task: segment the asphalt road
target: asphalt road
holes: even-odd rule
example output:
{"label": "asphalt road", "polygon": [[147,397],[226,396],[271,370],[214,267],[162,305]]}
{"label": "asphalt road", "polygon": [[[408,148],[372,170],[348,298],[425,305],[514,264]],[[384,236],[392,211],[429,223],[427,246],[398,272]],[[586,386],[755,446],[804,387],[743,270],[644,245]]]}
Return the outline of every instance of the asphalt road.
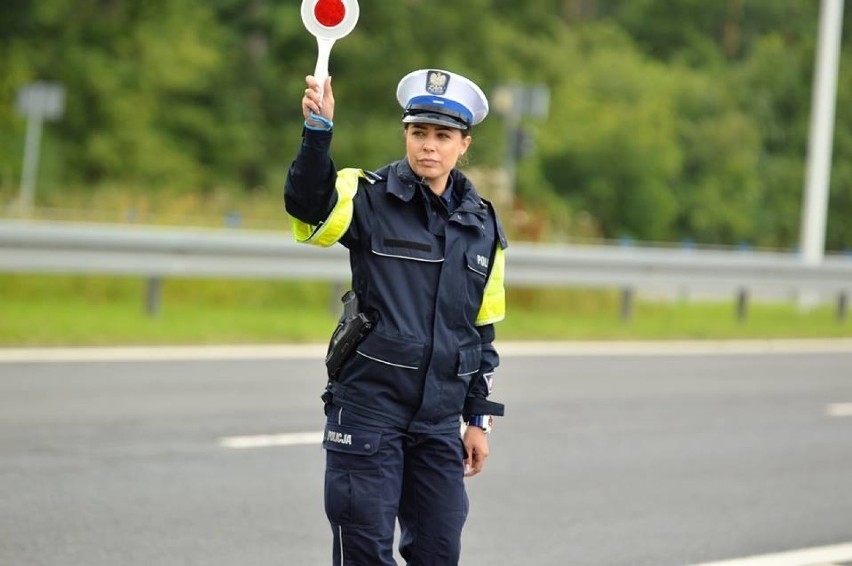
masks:
{"label": "asphalt road", "polygon": [[[507,403],[507,416],[497,423],[485,472],[468,481],[471,511],[463,542],[463,565],[680,566],[757,554],[852,542],[852,415],[852,352],[838,353],[504,356],[493,397]],[[155,565],[253,566],[329,564],[331,535],[322,511],[323,452],[317,443],[235,449],[223,445],[223,438],[320,431],[322,424],[319,396],[323,382],[320,358],[305,359],[33,362],[0,362],[0,565],[150,566]]]}

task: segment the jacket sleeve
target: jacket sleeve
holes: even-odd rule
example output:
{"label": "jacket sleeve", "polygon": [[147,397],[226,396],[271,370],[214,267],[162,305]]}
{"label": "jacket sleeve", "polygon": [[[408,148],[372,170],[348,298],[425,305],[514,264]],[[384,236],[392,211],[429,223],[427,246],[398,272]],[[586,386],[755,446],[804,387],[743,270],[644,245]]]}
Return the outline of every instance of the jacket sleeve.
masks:
{"label": "jacket sleeve", "polygon": [[337,202],[337,194],[335,187],[337,173],[329,153],[332,136],[331,132],[309,130],[305,128],[301,145],[295,159],[289,169],[285,184],[284,197],[286,211],[293,217],[307,224],[319,225],[327,218]]}
{"label": "jacket sleeve", "polygon": [[482,356],[479,370],[470,383],[463,413],[463,417],[466,421],[471,415],[482,415],[503,416],[505,405],[487,400],[493,385],[493,377],[496,369],[499,364],[499,355],[493,344],[495,333],[493,323],[478,327],[480,335]]}
{"label": "jacket sleeve", "polygon": [[502,416],[504,412],[504,405],[487,400],[492,390],[494,373],[499,363],[499,355],[493,344],[495,336],[494,323],[505,318],[505,291],[504,287],[505,265],[504,249],[509,245],[496,213],[492,210],[493,219],[495,230],[495,239],[494,252],[490,262],[491,266],[481,307],[476,320],[477,329],[480,335],[481,349],[480,369],[470,384],[465,404],[463,417],[467,420],[471,415],[483,415]]}

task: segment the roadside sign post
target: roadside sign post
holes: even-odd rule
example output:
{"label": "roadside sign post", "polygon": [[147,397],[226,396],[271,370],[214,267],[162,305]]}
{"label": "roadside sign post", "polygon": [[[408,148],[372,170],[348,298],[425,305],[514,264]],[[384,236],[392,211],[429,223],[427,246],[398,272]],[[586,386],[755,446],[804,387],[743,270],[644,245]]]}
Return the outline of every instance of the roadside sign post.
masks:
{"label": "roadside sign post", "polygon": [[22,87],[18,92],[16,105],[19,112],[27,118],[27,126],[18,207],[20,214],[29,214],[33,207],[39,157],[42,128],[44,120],[57,120],[62,117],[64,111],[65,93],[64,87],[60,84],[47,82],[35,82]]}
{"label": "roadside sign post", "polygon": [[528,116],[536,118],[546,118],[549,113],[550,90],[546,85],[531,85],[515,83],[497,85],[493,94],[493,98],[495,110],[505,118],[506,152],[504,166],[507,176],[509,202],[514,202],[516,179],[517,160],[530,148],[524,146],[531,142],[521,127],[521,118]]}

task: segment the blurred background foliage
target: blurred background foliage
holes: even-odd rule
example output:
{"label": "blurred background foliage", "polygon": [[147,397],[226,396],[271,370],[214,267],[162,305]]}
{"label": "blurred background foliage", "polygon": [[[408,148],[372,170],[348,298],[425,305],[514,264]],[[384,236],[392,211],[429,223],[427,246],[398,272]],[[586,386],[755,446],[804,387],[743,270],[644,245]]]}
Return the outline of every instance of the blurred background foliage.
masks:
{"label": "blurred background foliage", "polygon": [[[336,45],[329,64],[337,99],[334,158],[337,165],[377,168],[404,155],[395,85],[405,73],[424,66],[450,69],[471,77],[490,95],[503,83],[542,84],[550,89],[550,111],[547,119],[525,118],[513,199],[502,168],[509,148],[504,119],[496,110],[474,133],[473,155],[467,168],[483,193],[502,204],[506,223],[515,238],[533,240],[597,238],[794,248],[798,241],[819,1],[807,0],[360,0],[361,18],[355,31]],[[279,197],[286,170],[298,146],[302,123],[299,103],[306,75],[314,70],[316,43],[301,25],[299,0],[5,0],[0,21],[0,192],[5,206],[17,196],[26,121],[14,108],[17,89],[35,80],[59,81],[67,87],[65,117],[45,126],[36,205],[68,206],[106,188],[168,202],[189,215],[216,202],[257,211]],[[839,84],[827,242],[829,250],[852,249],[852,19],[847,8]],[[111,197],[112,206],[131,206],[132,197]]]}

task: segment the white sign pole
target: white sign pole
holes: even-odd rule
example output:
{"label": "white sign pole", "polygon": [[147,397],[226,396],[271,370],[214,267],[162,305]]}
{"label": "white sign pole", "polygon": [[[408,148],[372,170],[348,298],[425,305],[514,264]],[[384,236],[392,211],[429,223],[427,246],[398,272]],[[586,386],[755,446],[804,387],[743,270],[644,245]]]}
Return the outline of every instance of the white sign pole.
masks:
{"label": "white sign pole", "polygon": [[806,171],[806,181],[800,231],[801,256],[804,263],[814,265],[821,263],[824,256],[825,240],[833,140],[835,107],[844,0],[821,0],[818,41],[811,106],[810,131]]}
{"label": "white sign pole", "polygon": [[40,113],[28,114],[26,135],[18,206],[20,214],[29,214],[33,207],[39,157],[41,136],[43,124],[43,117]]}
{"label": "white sign pole", "polygon": [[57,83],[37,82],[25,86],[19,90],[17,104],[19,112],[27,117],[27,125],[18,208],[21,214],[26,215],[30,213],[33,207],[39,158],[41,137],[44,119],[55,120],[60,118],[64,112],[65,91],[63,86]]}

